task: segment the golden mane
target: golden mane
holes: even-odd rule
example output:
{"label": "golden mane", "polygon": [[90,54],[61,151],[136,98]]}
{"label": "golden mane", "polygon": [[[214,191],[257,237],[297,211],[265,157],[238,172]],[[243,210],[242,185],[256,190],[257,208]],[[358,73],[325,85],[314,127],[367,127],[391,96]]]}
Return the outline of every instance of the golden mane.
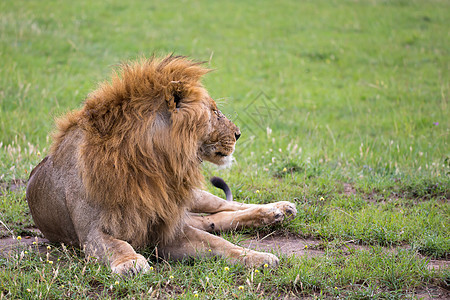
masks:
{"label": "golden mane", "polygon": [[114,73],[110,82],[105,82],[88,96],[82,108],[69,113],[58,120],[51,152],[32,170],[27,186],[26,197],[34,222],[48,240],[83,247],[86,257],[98,257],[111,268],[113,274],[132,275],[151,270],[146,257],[136,252],[137,247],[158,247],[158,254],[165,259],[177,259],[218,256],[227,259],[231,263],[241,263],[251,268],[277,266],[280,260],[272,254],[255,251],[237,246],[211,233],[249,227],[260,227],[279,223],[296,215],[297,211],[294,203],[283,201],[267,204],[249,204],[227,201],[201,189],[203,179],[199,163],[204,160],[222,167],[231,162],[236,143],[241,135],[240,129],[222,113],[199,81],[209,70],[197,63],[182,57],[168,56],[162,59],[151,58],[124,64]]}
{"label": "golden mane", "polygon": [[200,82],[201,77],[209,71],[198,63],[179,56],[168,56],[162,59],[142,59],[138,62],[122,64],[119,70],[113,73],[111,82],[105,82],[96,90],[90,94],[81,110],[75,111],[58,120],[51,153],[57,157],[62,144],[74,131],[81,132],[82,140],[78,153],[78,169],[87,192],[86,196],[92,205],[99,205],[103,207],[100,221],[104,231],[118,238],[128,241],[135,246],[168,242],[180,228],[185,211],[179,208],[190,205],[192,189],[200,186],[203,180],[199,165],[198,151],[200,139],[206,132],[209,117],[199,100],[207,94]]}

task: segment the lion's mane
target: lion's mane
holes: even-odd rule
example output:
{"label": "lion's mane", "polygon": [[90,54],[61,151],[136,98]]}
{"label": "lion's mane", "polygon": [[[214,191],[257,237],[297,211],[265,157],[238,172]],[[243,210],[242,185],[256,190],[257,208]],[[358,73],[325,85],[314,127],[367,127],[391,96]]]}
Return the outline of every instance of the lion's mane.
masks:
{"label": "lion's mane", "polygon": [[[114,73],[110,82],[105,82],[89,95],[81,109],[70,113],[58,120],[51,151],[56,160],[67,139],[77,139],[77,166],[85,191],[85,196],[92,205],[101,207],[100,221],[105,232],[117,238],[125,240],[137,247],[149,244],[166,243],[172,239],[183,223],[186,208],[190,203],[193,188],[200,187],[203,180],[200,169],[198,154],[200,139],[207,133],[208,117],[203,106],[194,100],[204,97],[205,90],[200,83],[200,78],[210,70],[197,63],[183,57],[169,56],[163,59],[150,58],[134,63],[125,63]],[[178,103],[185,97],[189,103]]]}

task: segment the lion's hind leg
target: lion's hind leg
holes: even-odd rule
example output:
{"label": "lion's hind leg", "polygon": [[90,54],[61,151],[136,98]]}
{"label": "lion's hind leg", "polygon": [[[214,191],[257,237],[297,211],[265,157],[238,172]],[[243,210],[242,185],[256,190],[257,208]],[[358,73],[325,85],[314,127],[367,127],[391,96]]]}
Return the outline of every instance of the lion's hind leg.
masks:
{"label": "lion's hind leg", "polygon": [[241,263],[248,267],[258,267],[264,265],[274,267],[279,264],[279,260],[274,254],[260,252],[240,247],[229,242],[222,238],[190,226],[186,225],[183,231],[175,242],[164,246],[160,248],[161,252],[164,257],[178,260],[184,258],[203,257],[218,256],[226,259],[232,263]]}

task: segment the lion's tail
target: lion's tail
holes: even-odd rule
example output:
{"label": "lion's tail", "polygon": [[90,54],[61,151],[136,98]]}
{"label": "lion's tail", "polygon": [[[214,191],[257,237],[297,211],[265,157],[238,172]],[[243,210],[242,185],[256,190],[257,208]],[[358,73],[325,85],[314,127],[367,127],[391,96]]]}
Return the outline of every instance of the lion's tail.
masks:
{"label": "lion's tail", "polygon": [[218,177],[212,177],[210,180],[211,183],[216,187],[221,189],[225,192],[226,198],[227,201],[231,201],[233,200],[233,196],[231,190],[224,180],[222,178]]}

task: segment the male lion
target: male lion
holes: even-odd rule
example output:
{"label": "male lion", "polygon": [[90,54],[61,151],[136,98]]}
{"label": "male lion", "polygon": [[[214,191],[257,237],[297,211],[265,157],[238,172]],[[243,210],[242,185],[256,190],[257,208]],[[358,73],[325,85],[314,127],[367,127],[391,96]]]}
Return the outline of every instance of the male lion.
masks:
{"label": "male lion", "polygon": [[239,129],[219,111],[216,105],[200,82],[201,77],[210,71],[199,64],[183,57],[168,56],[162,59],[153,58],[132,63],[123,64],[119,72],[114,74],[111,82],[104,83],[87,97],[83,107],[59,119],[50,153],[31,173],[27,188],[27,199],[35,224],[49,240],[82,247],[87,255],[97,257],[110,265],[112,272],[123,274],[146,271],[150,268],[146,258],[135,252],[134,248],[157,246],[159,255],[175,259],[215,255],[228,259],[232,263],[239,262],[251,267],[265,264],[276,266],[279,260],[276,256],[239,247],[209,232],[275,223],[296,214],[295,205],[286,201],[263,205],[245,204],[224,200],[200,189],[203,180],[200,165],[204,159],[220,166],[229,162],[240,133]]}

